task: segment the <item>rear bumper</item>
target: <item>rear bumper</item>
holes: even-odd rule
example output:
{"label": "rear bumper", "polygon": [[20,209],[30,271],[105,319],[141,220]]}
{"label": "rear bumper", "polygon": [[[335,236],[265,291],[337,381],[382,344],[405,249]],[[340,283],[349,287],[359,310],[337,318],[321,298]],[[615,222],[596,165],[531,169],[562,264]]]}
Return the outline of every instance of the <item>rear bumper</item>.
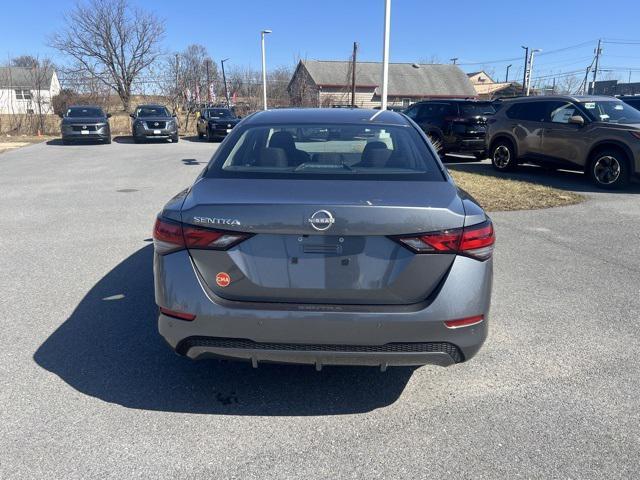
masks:
{"label": "rear bumper", "polygon": [[[251,361],[255,365],[261,362],[269,362],[332,365],[406,366],[427,364],[448,365],[472,358],[481,347],[487,335],[492,278],[492,261],[480,262],[464,257],[457,257],[438,294],[430,304],[417,306],[399,306],[387,309],[333,305],[307,305],[231,302],[211,296],[202,285],[187,252],[183,251],[163,256],[154,256],[154,267],[156,303],[164,308],[196,314],[196,320],[186,321],[159,314],[159,332],[178,353],[194,359],[220,357]],[[478,324],[456,329],[447,329],[443,321],[483,314],[486,320]]]}
{"label": "rear bumper", "polygon": [[417,366],[427,364],[446,366],[463,361],[462,353],[454,344],[440,342],[393,344],[382,346],[291,344],[258,343],[245,340],[208,337],[189,337],[180,341],[175,349],[177,353],[194,359],[213,358],[221,358],[248,361],[256,366],[260,363],[281,363],[314,365],[318,369],[326,365],[348,365],[375,366],[385,369],[389,366]]}
{"label": "rear bumper", "polygon": [[455,145],[455,149],[461,152],[473,152],[480,153],[485,152],[486,149],[484,136],[480,138],[460,139]]}

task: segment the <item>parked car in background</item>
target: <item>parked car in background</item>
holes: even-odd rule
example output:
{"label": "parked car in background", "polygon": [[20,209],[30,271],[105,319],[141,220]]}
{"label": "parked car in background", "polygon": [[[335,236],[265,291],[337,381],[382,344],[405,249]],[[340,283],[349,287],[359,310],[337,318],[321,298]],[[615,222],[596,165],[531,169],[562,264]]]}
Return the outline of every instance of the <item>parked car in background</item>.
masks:
{"label": "parked car in background", "polygon": [[640,111],[613,97],[591,96],[542,96],[538,97],[525,97],[503,100],[501,108],[488,120],[487,145],[494,168],[500,171],[513,170],[520,163],[533,163],[547,167],[584,171],[598,187],[612,189],[625,186],[632,177],[640,174]]}
{"label": "parked car in background", "polygon": [[170,140],[174,143],[179,142],[179,137],[177,121],[175,115],[171,115],[166,107],[162,105],[149,104],[137,106],[135,112],[130,115],[132,119],[132,135],[135,143],[139,143],[146,140],[153,139],[161,139]]}
{"label": "parked car in background", "polygon": [[62,116],[61,125],[61,136],[63,144],[69,144],[77,142],[97,141],[109,144],[111,143],[111,134],[109,122],[110,114],[106,114],[102,108],[97,106],[70,106]]}
{"label": "parked car in background", "polygon": [[197,132],[200,139],[206,138],[210,141],[219,140],[227,136],[240,120],[235,114],[233,110],[228,108],[204,108],[199,111],[199,115],[197,123]]}
{"label": "parked car in background", "polygon": [[492,283],[492,254],[495,237],[492,223],[478,204],[456,186],[423,133],[401,113],[359,109],[277,109],[255,113],[234,129],[192,186],[168,202],[158,217],[154,229],[154,274],[160,333],[178,353],[192,358],[223,357],[258,362],[308,363],[319,369],[326,365],[367,365],[382,368],[395,365],[451,364],[468,360],[476,354],[486,338]]}
{"label": "parked car in background", "polygon": [[620,100],[637,109],[638,110],[640,110],[640,95],[632,95],[628,96],[622,96],[616,97]]}
{"label": "parked car in background", "polygon": [[491,101],[465,100],[452,99],[450,100],[430,100],[417,102],[403,111],[407,116],[416,122],[438,148],[439,153],[443,154],[450,153],[462,153],[474,155],[478,159],[485,158],[485,131],[487,117],[496,113]]}

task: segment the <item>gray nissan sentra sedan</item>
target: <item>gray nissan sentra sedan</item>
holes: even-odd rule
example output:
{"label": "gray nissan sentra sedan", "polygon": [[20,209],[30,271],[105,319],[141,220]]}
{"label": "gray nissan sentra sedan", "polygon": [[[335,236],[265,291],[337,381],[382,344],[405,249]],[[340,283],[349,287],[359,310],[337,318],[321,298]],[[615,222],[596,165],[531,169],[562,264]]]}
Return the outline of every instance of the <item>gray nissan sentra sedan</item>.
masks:
{"label": "gray nissan sentra sedan", "polygon": [[195,359],[217,357],[250,361],[312,364],[318,369],[325,365],[364,365],[380,367],[436,364],[445,366],[472,358],[486,339],[492,283],[492,255],[495,238],[492,223],[472,197],[457,188],[420,128],[405,116],[394,112],[358,109],[299,109],[258,112],[241,121],[225,140],[192,186],[169,201],[157,218],[154,230],[154,271],[160,333],[178,353]]}

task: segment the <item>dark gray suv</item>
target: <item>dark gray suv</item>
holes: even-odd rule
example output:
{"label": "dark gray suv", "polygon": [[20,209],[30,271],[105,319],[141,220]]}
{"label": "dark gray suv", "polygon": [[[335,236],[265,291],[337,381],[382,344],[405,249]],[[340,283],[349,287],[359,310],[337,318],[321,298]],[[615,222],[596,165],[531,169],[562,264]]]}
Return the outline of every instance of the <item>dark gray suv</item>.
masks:
{"label": "dark gray suv", "polygon": [[513,170],[520,163],[532,163],[547,167],[584,171],[598,187],[610,189],[620,188],[626,185],[631,178],[640,174],[640,112],[614,97],[588,96],[546,96],[514,98],[502,101],[496,114],[487,120],[487,146],[494,169],[501,171]]}
{"label": "dark gray suv", "polygon": [[129,116],[132,118],[132,133],[135,143],[139,143],[151,139],[159,139],[170,140],[176,144],[179,140],[178,128],[176,116],[170,114],[166,107],[159,105],[139,105],[136,109],[134,113]]}

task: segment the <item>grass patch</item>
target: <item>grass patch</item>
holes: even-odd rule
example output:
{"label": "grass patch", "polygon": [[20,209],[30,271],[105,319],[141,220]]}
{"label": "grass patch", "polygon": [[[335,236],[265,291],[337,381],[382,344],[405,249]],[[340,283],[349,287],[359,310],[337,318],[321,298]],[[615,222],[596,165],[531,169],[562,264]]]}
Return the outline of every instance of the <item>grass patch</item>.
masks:
{"label": "grass patch", "polygon": [[548,208],[553,207],[577,204],[585,200],[585,196],[575,193],[561,190],[531,182],[453,170],[449,170],[457,185],[475,198],[486,211],[505,211]]}

